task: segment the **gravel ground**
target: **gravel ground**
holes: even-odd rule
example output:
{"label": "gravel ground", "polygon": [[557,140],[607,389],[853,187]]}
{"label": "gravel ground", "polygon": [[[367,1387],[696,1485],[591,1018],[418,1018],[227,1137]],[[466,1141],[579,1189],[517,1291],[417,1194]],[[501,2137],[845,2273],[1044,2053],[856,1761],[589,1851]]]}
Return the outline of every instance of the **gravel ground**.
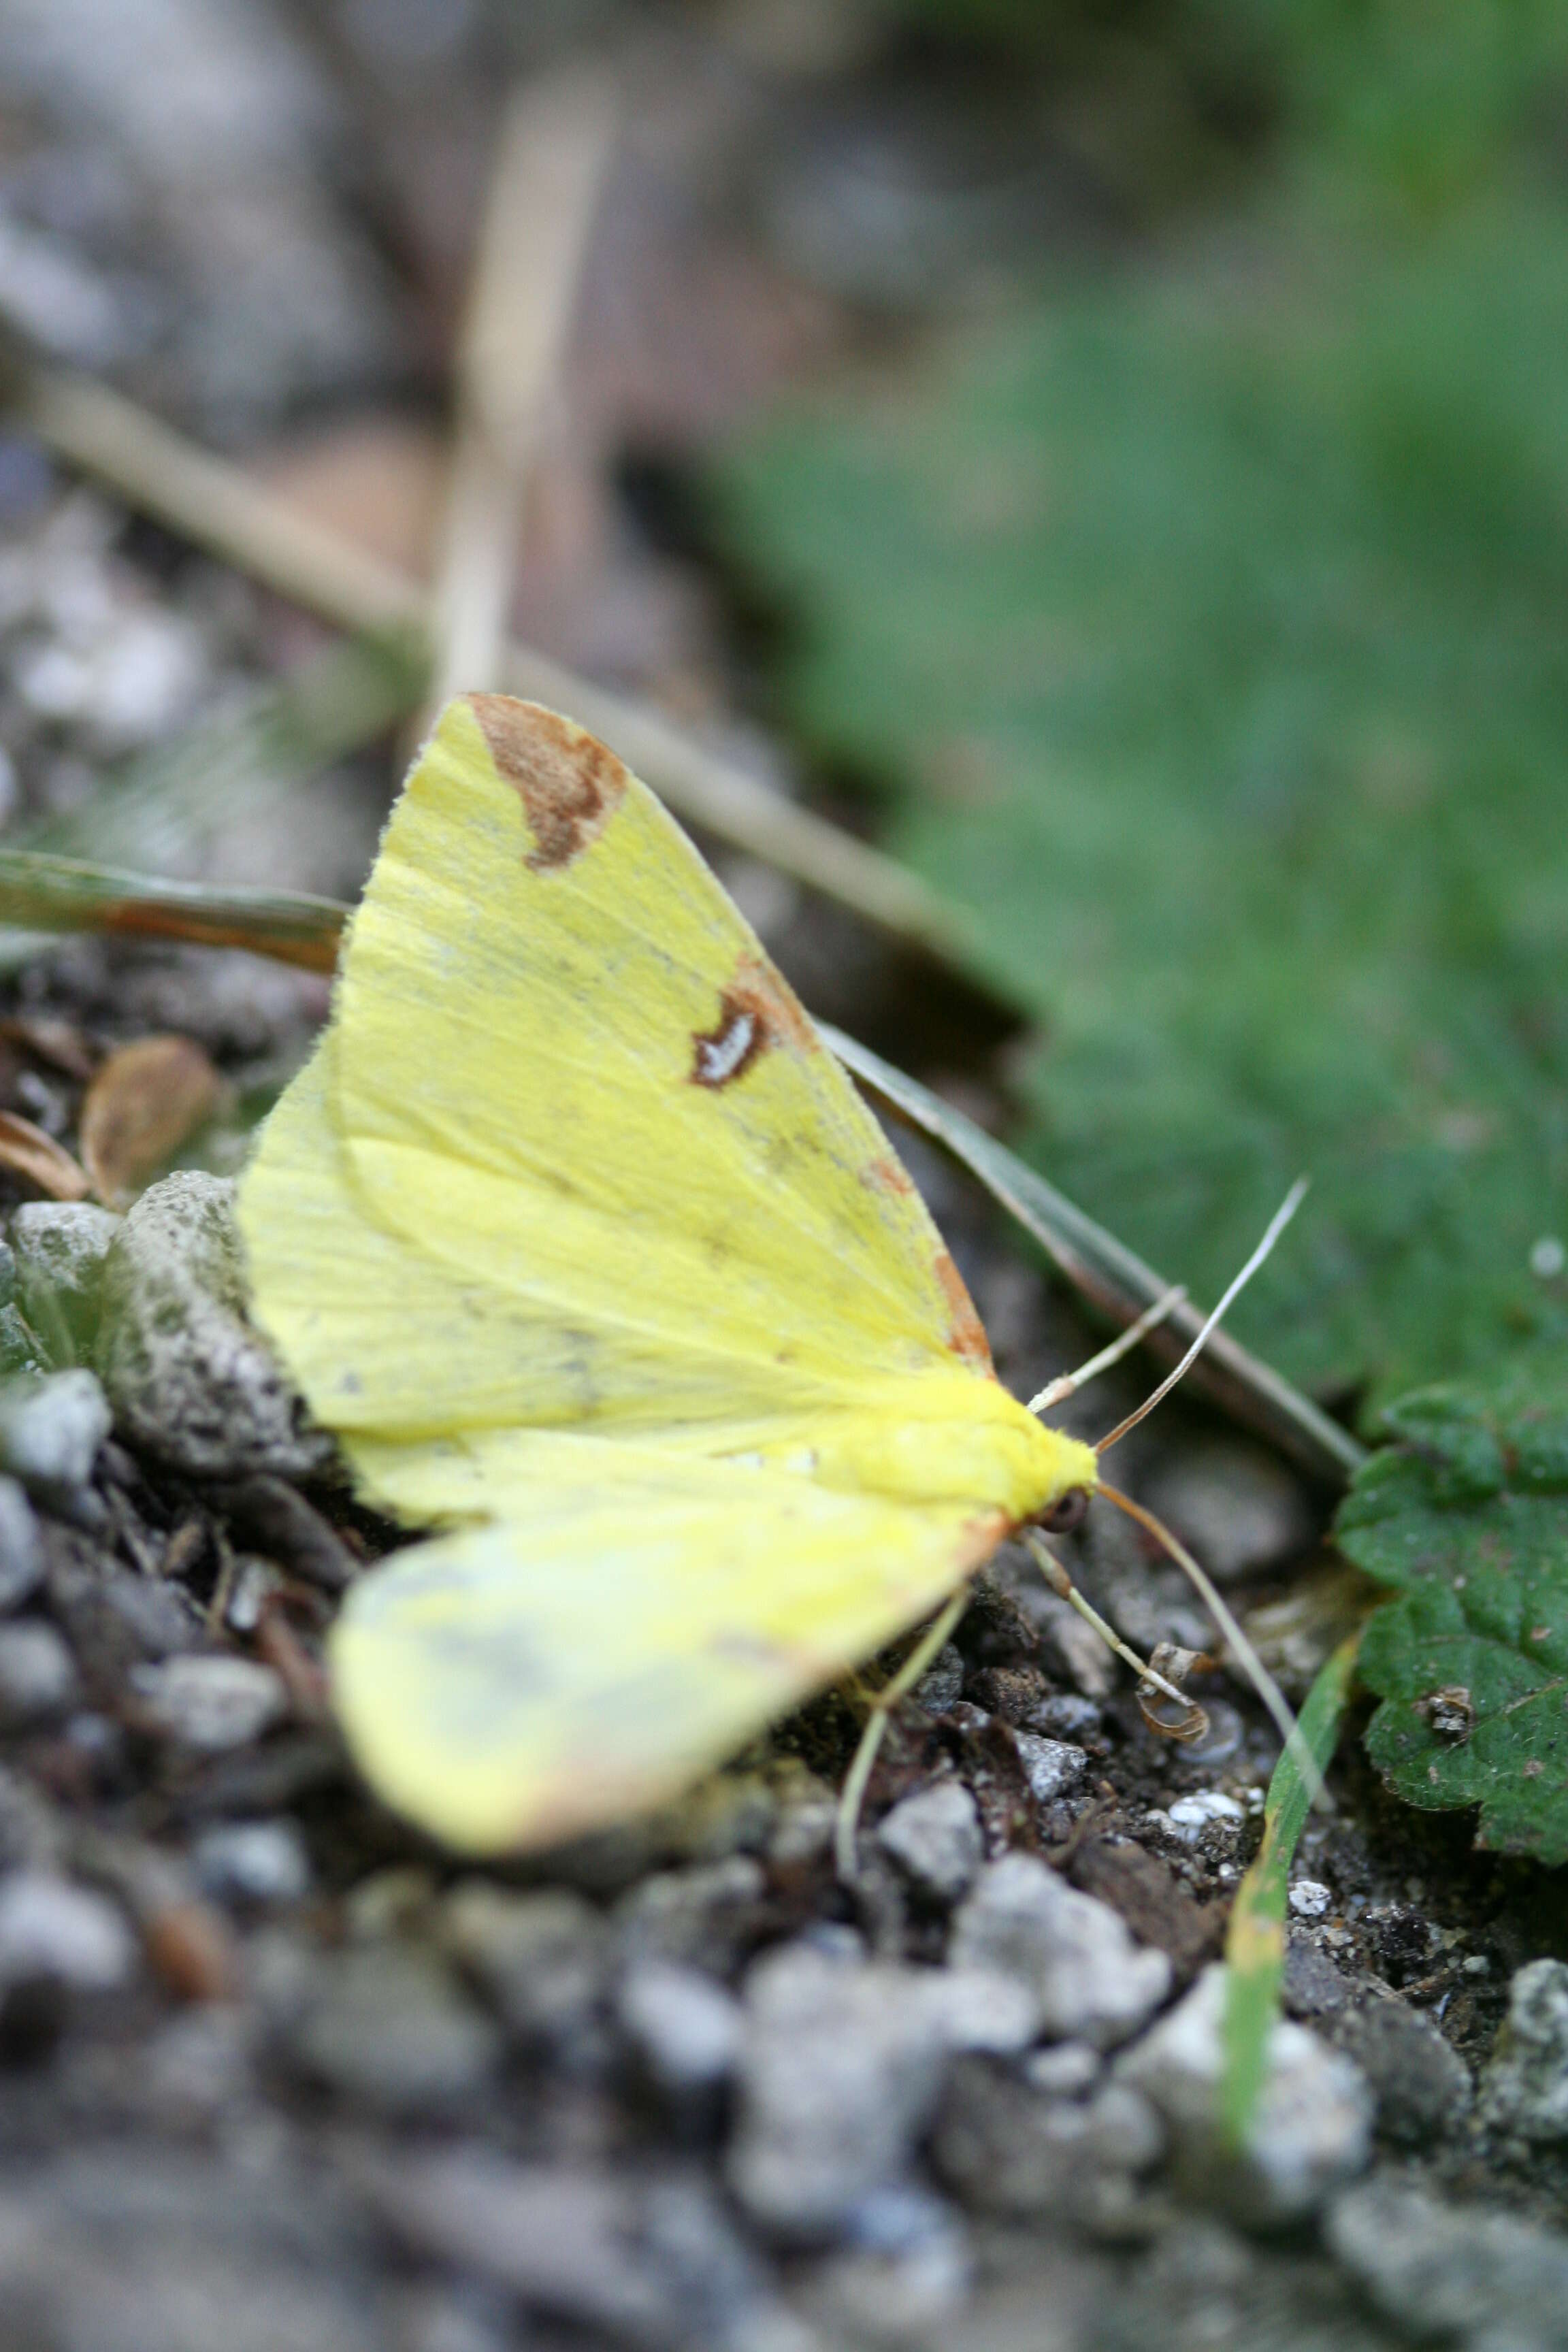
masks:
{"label": "gravel ground", "polygon": [[[0,1397],[0,2252],[6,2352],[183,2352],[215,2335],[259,2347],[1007,2345],[1121,2346],[1155,2322],[1174,2344],[1558,2343],[1568,2242],[1554,2233],[1568,2130],[1568,1999],[1552,1879],[1466,1853],[1462,1826],[1399,1817],[1348,1759],[1336,1818],[1310,1828],[1296,1871],[1288,2000],[1250,2160],[1228,2162],[1212,2131],[1219,1951],[1228,1893],[1254,1847],[1273,1742],[1247,1693],[1210,1678],[1211,1737],[1196,1754],[1153,1738],[1119,1668],[1005,1556],[901,1718],[872,1785],[856,1895],[831,1870],[833,1790],[855,1737],[851,1710],[832,1693],[669,1812],[521,1867],[458,1868],[374,1806],[349,1772],[325,1710],[319,1644],[339,1593],[388,1540],[353,1504],[242,1315],[225,1177],[193,1168],[159,1181],[120,1219],[85,1203],[18,1205],[1,1266],[16,1336],[53,1297],[80,1362]],[[1189,1411],[1141,1431],[1131,1482],[1209,1544],[1237,1591],[1283,1590],[1312,1546],[1317,1504],[1265,1453]],[[293,982],[226,1054],[204,1010],[215,968],[199,958],[70,950],[26,968],[18,1040],[74,1031],[91,1055],[148,988],[219,1050],[237,1099],[301,1049],[316,1003]],[[916,1159],[1018,1387],[1083,1349],[1084,1334],[954,1173]],[[1096,1513],[1074,1545],[1082,1581],[1131,1627],[1199,1635],[1190,1600]],[[53,1073],[63,1134],[74,1134],[73,1082]],[[1095,1399],[1096,1424],[1136,1389]]]}
{"label": "gravel ground", "polygon": [[[669,1812],[523,1867],[458,1868],[374,1805],[348,1770],[325,1706],[320,1645],[341,1591],[394,1538],[358,1509],[246,1321],[227,1192],[249,1123],[303,1055],[326,1007],[322,984],[241,958],[76,943],[10,960],[0,1004],[0,1104],[74,1149],[86,1085],[112,1047],[154,1033],[195,1041],[222,1084],[189,1160],[117,1217],[1,1177],[0,1350],[46,1375],[0,1395],[0,2352],[490,2352],[522,2345],[779,2352],[855,2345],[1097,2351],[1435,2345],[1524,2352],[1568,2341],[1568,1931],[1561,1877],[1469,1851],[1468,1825],[1393,1807],[1347,1740],[1334,1817],[1310,1824],[1296,1865],[1287,1993],[1253,2155],[1237,2168],[1214,2139],[1216,1960],[1230,1893],[1254,1849],[1275,1742],[1246,1690],[1209,1678],[1210,1738],[1181,1749],[1149,1734],[1125,1676],[1018,1560],[1005,1555],[888,1742],[867,1802],[861,1886],[840,1888],[829,1861],[834,1791],[856,1737],[852,1709],[830,1694]],[[359,8],[354,136],[268,10],[158,0],[141,31],[188,63],[172,116],[147,115],[90,0],[0,13],[6,77],[0,302],[43,284],[68,347],[224,440],[282,434],[290,416],[420,382],[431,329],[385,259],[429,292],[460,241],[461,109],[397,215],[384,166],[418,75],[384,28],[419,13]],[[0,802],[9,821],[93,824],[104,763],[153,751],[315,648],[299,619],[67,481],[16,440],[0,442]],[[690,421],[697,397],[678,333],[621,344],[595,342],[590,433],[555,478],[592,486],[596,517],[531,591],[558,647],[733,731],[712,584],[668,560],[616,502],[599,454],[632,415]],[[1347,1601],[1320,1544],[1329,1502],[1253,1443],[1174,1399],[1126,1445],[1124,1480],[1198,1547],[1300,1690]],[[971,1104],[1002,1100],[973,1005],[921,993],[874,942],[735,864],[727,871],[812,1003],[910,1060],[963,1069]],[[931,1151],[906,1146],[1017,1391],[1026,1393],[1097,1342],[966,1181]],[[378,749],[312,786],[307,823],[235,813],[183,850],[193,869],[348,893],[365,866],[394,763]],[[1191,1593],[1121,1519],[1098,1512],[1067,1547],[1074,1572],[1135,1643],[1205,1641]],[[713,403],[737,404],[829,331],[762,275],[746,279],[749,331]],[[639,220],[721,270],[668,190],[684,184],[645,130]],[[1092,1436],[1139,1395],[1136,1366],[1075,1402],[1067,1423]],[[419,215],[414,260],[388,226]]]}

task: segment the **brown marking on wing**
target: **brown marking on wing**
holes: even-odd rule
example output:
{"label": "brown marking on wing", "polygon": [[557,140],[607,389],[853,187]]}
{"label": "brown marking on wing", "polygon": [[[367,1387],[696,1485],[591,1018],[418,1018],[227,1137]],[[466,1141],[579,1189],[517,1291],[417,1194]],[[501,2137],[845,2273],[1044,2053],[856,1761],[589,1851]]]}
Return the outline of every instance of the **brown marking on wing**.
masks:
{"label": "brown marking on wing", "polygon": [[908,1197],[915,1192],[913,1181],[899,1160],[889,1152],[871,1161],[862,1172],[861,1180],[869,1190],[896,1197]]}
{"label": "brown marking on wing", "polygon": [[990,1374],[994,1371],[987,1337],[957,1267],[947,1249],[941,1248],[934,1260],[934,1272],[949,1306],[951,1319],[946,1343],[950,1349],[975,1370]]}
{"label": "brown marking on wing", "polygon": [[820,1041],[795,995],[771,964],[757,956],[742,955],[731,983],[721,994],[719,1018],[711,1030],[694,1033],[690,1082],[714,1091],[739,1079],[764,1052],[781,1045],[804,1055],[821,1051]]}
{"label": "brown marking on wing", "polygon": [[614,815],[630,781],[625,765],[599,740],[577,724],[537,704],[498,694],[478,693],[467,697],[500,774],[520,793],[533,844],[524,862],[535,873],[547,873],[568,866],[592,844]]}

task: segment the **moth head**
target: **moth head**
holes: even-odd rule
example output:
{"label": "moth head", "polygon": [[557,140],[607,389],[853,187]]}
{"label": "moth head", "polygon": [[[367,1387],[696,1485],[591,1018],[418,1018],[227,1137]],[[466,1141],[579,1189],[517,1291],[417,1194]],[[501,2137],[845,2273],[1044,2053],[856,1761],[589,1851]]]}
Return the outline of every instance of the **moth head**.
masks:
{"label": "moth head", "polygon": [[1070,1533],[1082,1524],[1087,1515],[1089,1502],[1089,1489],[1085,1484],[1068,1487],[1041,1512],[1036,1523],[1044,1532],[1058,1535]]}

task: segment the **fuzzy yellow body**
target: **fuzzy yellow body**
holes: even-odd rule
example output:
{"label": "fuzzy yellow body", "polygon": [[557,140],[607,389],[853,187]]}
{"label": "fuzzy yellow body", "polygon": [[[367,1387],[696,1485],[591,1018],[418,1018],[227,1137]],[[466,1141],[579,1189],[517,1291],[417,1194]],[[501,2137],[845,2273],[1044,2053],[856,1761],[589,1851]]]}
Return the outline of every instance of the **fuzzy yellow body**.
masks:
{"label": "fuzzy yellow body", "polygon": [[654,796],[589,736],[535,706],[476,696],[449,705],[395,808],[344,952],[331,1028],[266,1128],[239,1198],[258,1318],[371,1498],[405,1521],[441,1530],[371,1573],[350,1594],[331,1646],[335,1700],[359,1763],[390,1803],[456,1847],[478,1853],[534,1846],[651,1804],[942,1601],[1014,1527],[1096,1475],[1092,1452],[1043,1427],[994,1381],[980,1326],[945,1247],[889,1145],[740,914]]}

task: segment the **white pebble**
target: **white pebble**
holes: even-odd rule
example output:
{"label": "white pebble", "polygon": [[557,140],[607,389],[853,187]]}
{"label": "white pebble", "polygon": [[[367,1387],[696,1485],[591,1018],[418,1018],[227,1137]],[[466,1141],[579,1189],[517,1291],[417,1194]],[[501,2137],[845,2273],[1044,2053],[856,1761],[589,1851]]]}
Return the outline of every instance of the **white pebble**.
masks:
{"label": "white pebble", "polygon": [[1289,1908],[1297,1916],[1309,1919],[1322,1917],[1330,1909],[1332,1902],[1331,1891],[1322,1883],[1308,1879],[1298,1880],[1290,1888],[1288,1898]]}
{"label": "white pebble", "polygon": [[204,1891],[220,1900],[235,1900],[258,1905],[279,1905],[300,1901],[309,1890],[310,1874],[308,1857],[298,1830],[289,1821],[259,1821],[226,1822],[204,1832],[195,1842],[192,1856]]}
{"label": "white pebble", "polygon": [[156,1719],[172,1737],[195,1751],[216,1753],[240,1747],[260,1737],[287,1713],[287,1695],[279,1678],[270,1668],[247,1659],[217,1655],[184,1655],[134,1670],[133,1681]]}
{"label": "white pebble", "polygon": [[64,1639],[50,1623],[26,1618],[0,1626],[0,1721],[10,1727],[41,1720],[64,1709],[77,1691],[75,1662]]}
{"label": "white pebble", "polygon": [[0,1986],[42,1976],[86,1990],[110,1990],[126,1980],[134,1966],[136,1943],[123,1916],[107,1898],[42,1870],[19,1870],[0,1882]]}
{"label": "white pebble", "polygon": [[1172,1827],[1186,1843],[1195,1843],[1205,1830],[1217,1824],[1237,1828],[1246,1819],[1245,1808],[1237,1801],[1217,1790],[1200,1790],[1179,1799],[1169,1807],[1168,1819]]}
{"label": "white pebble", "polygon": [[984,1858],[984,1843],[978,1812],[972,1794],[960,1781],[947,1779],[915,1793],[898,1803],[877,1826],[877,1843],[899,1865],[915,1886],[940,1902],[953,1903],[968,1890]]}
{"label": "white pebble", "polygon": [[26,1486],[39,1487],[46,1494],[80,1489],[89,1481],[100,1447],[110,1433],[111,1414],[101,1386],[90,1370],[74,1368],[38,1381],[13,1383],[0,1398],[0,1453],[5,1468]]}
{"label": "white pebble", "polygon": [[1141,2090],[1163,2114],[1175,2138],[1177,2180],[1189,2190],[1215,2198],[1239,2219],[1266,2224],[1294,2220],[1310,2211],[1332,2188],[1362,2168],[1370,2152],[1373,2101],[1363,2074],[1349,2058],[1299,2024],[1279,2019],[1270,2031],[1264,2085],[1246,2150],[1239,2156],[1227,2146],[1220,2109],[1220,2087],[1224,2066],[1225,1969],[1216,1964],[1205,1969],[1187,1995],[1117,2063],[1117,2079]]}
{"label": "white pebble", "polygon": [[713,2090],[735,2071],[742,2037],[742,2011],[730,1991],[700,1969],[654,1958],[633,1967],[623,1980],[616,2003],[621,2025],[655,2082],[677,2098]]}
{"label": "white pebble", "polygon": [[1016,1747],[1030,1791],[1037,1804],[1049,1804],[1079,1785],[1087,1772],[1089,1760],[1086,1751],[1076,1745],[1018,1730],[1014,1735]]}
{"label": "white pebble", "polygon": [[1171,1967],[1165,1953],[1136,1945],[1121,1917],[1107,1905],[1073,1888],[1041,1859],[1016,1851],[985,1866],[957,1916],[949,1951],[952,1967],[1011,1977],[1027,1988],[1037,2003],[1039,2030],[1051,2039],[1084,2041],[1103,2050],[1130,2038],[1164,2000],[1170,1989]]}
{"label": "white pebble", "polygon": [[1056,2097],[1073,2098],[1083,2096],[1100,2078],[1103,2063],[1099,2053],[1085,2043],[1068,2042],[1032,2053],[1023,2065],[1024,2077],[1033,2088]]}

